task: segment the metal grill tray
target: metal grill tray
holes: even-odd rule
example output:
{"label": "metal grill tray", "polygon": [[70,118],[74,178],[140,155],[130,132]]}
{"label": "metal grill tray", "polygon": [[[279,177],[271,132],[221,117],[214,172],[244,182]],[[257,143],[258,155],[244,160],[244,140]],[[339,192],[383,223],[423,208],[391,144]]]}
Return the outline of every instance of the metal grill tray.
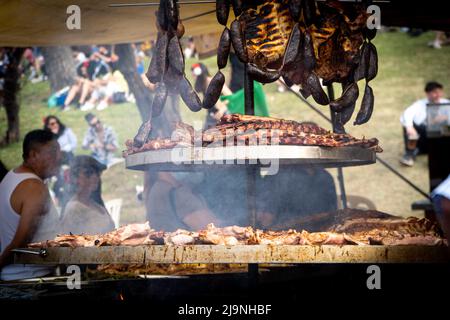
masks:
{"label": "metal grill tray", "polygon": [[162,171],[187,171],[237,165],[255,165],[261,167],[269,167],[277,160],[279,165],[315,165],[323,167],[339,167],[358,166],[372,164],[376,162],[376,156],[374,150],[357,147],[330,147],[308,146],[273,145],[271,146],[242,146],[220,147],[193,147],[166,149],[147,151],[130,155],[126,157],[126,168],[136,170],[146,170],[150,168]]}
{"label": "metal grill tray", "polygon": [[[36,254],[15,253],[15,263],[38,264],[106,264],[110,263],[121,264],[140,264],[163,263],[173,264],[184,263],[252,263],[277,264],[296,263],[441,263],[450,261],[448,247],[442,246],[361,246],[349,245],[341,246],[325,245],[321,246],[287,245],[272,246],[268,245],[238,245],[234,246],[214,245],[194,245],[178,246],[150,245],[131,247],[127,246],[83,247],[75,248],[63,247],[47,249],[47,255],[43,257]],[[29,249],[38,253],[40,249]]]}

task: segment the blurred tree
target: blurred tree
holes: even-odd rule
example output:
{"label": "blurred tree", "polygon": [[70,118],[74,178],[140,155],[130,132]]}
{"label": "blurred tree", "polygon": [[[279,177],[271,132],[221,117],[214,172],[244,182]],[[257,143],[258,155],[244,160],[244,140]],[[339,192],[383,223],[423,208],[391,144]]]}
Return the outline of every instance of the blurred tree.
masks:
{"label": "blurred tree", "polygon": [[20,76],[19,65],[25,48],[13,48],[10,47],[4,48],[3,52],[5,58],[6,66],[4,67],[3,80],[4,80],[3,87],[1,94],[1,103],[5,107],[7,119],[7,130],[5,136],[0,142],[0,146],[19,141],[19,104],[17,100],[17,94],[20,88],[19,80]]}
{"label": "blurred tree", "polygon": [[119,44],[115,46],[115,54],[117,54],[119,58],[117,65],[119,70],[123,75],[127,82],[130,92],[134,95],[139,112],[143,121],[148,120],[149,113],[153,100],[153,96],[149,89],[145,86],[137,71],[137,67],[136,63],[135,54],[131,44]]}
{"label": "blurred tree", "polygon": [[68,46],[55,46],[51,47],[43,47],[41,48],[45,61],[45,66],[48,76],[50,84],[51,90],[53,93],[67,86],[71,86],[74,82],[76,78],[76,69],[75,62],[73,57],[71,48]]}
{"label": "blurred tree", "polygon": [[[144,121],[148,119],[153,100],[153,92],[147,87],[145,85],[137,71],[136,59],[134,50],[131,44],[120,44],[115,46],[115,54],[117,54],[119,58],[118,63],[118,69],[124,76],[128,84],[130,90],[134,95],[142,120]],[[152,119],[152,134],[166,137],[170,136],[174,129],[174,123],[181,121],[179,110],[179,96],[169,95],[164,109],[161,115]]]}

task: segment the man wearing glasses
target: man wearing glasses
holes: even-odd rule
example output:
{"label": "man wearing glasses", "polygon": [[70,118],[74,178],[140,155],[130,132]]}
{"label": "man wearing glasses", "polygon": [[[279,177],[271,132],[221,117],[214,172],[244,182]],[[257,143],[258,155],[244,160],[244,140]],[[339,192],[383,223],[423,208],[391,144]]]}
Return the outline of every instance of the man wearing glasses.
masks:
{"label": "man wearing glasses", "polygon": [[96,160],[105,165],[109,167],[121,160],[114,157],[114,153],[118,148],[117,136],[112,128],[106,125],[102,124],[100,120],[92,113],[85,114],[85,119],[89,125],[89,127],[86,133],[82,144],[82,148],[86,150],[91,150],[91,154]]}

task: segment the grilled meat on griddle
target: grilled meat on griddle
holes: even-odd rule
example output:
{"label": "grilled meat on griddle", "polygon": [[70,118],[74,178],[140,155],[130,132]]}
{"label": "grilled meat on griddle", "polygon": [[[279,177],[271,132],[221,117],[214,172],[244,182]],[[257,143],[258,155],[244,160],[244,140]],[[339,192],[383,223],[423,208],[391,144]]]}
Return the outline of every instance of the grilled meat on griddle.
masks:
{"label": "grilled meat on griddle", "polygon": [[238,245],[373,245],[377,244],[386,245],[441,245],[446,244],[436,224],[426,219],[396,217],[370,210],[365,218],[362,210],[345,209],[347,217],[333,220],[338,223],[331,226],[331,221],[328,222],[329,227],[320,232],[297,231],[293,229],[282,231],[261,230],[250,227],[233,226],[219,227],[210,224],[204,229],[197,232],[179,229],[173,232],[156,231],[150,228],[149,223],[127,225],[116,230],[102,235],[61,235],[52,240],[29,244],[31,248],[53,247],[135,246],[140,245],[154,245],[158,244],[171,245],[225,245],[229,246]]}
{"label": "grilled meat on griddle", "polygon": [[296,121],[265,117],[232,114],[223,116],[217,125],[201,132],[197,132],[189,125],[182,123],[178,123],[175,131],[171,138],[161,138],[150,140],[140,148],[134,147],[131,139],[126,143],[127,149],[124,153],[124,156],[131,154],[149,150],[170,149],[176,147],[188,147],[193,145],[207,147],[215,147],[226,146],[230,141],[237,145],[250,145],[254,143],[261,145],[290,145],[336,147],[344,147],[354,146],[372,149],[377,152],[383,152],[376,138],[368,139],[358,139],[348,134],[343,134],[333,133],[315,124],[301,123]]}

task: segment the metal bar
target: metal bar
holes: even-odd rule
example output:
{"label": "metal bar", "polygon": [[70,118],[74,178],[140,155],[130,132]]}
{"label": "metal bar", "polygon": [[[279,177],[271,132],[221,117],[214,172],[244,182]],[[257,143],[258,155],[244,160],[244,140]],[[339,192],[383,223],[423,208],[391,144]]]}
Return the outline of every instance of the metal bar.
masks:
{"label": "metal bar", "polygon": [[38,250],[24,249],[12,249],[11,251],[15,253],[29,254],[33,255],[37,255],[42,257],[46,257],[47,255],[47,249],[43,248],[42,248]]}
{"label": "metal bar", "polygon": [[[151,6],[155,6],[159,5],[159,1],[158,2],[154,2],[132,3],[123,3],[109,4],[109,7],[117,8],[124,7],[130,7]],[[215,0],[186,0],[182,1],[177,2],[179,5],[204,4],[214,3],[217,1]],[[373,0],[372,3],[389,3],[392,1],[388,0]],[[360,3],[363,1],[359,0],[338,0],[341,2],[349,2]],[[315,0],[318,2],[323,2],[327,0],[325,0]]]}
{"label": "metal bar", "polygon": [[[342,208],[345,209],[348,207],[345,186],[345,182],[343,173],[343,169],[339,166],[337,169],[337,177],[339,185],[340,192],[341,198]],[[335,99],[334,89],[332,84],[331,84],[327,86],[327,88],[328,96],[330,100],[331,101]],[[330,109],[331,120],[332,128],[333,132],[336,132],[335,123],[335,113]]]}
{"label": "metal bar", "polygon": [[212,245],[197,245],[177,246],[151,245],[146,246],[125,247],[121,246],[89,247],[69,248],[71,247],[47,248],[49,254],[45,257],[27,254],[14,253],[14,262],[22,264],[42,264],[46,265],[69,264],[106,264],[110,263],[127,264],[141,264],[164,263],[174,264],[187,263],[233,263],[252,264],[271,263],[275,264],[292,263],[432,263],[450,262],[448,246],[365,246],[349,245],[339,246],[327,245],[319,246],[285,245],[276,246],[266,245],[238,245],[234,246]]}
{"label": "metal bar", "polygon": [[405,177],[389,164],[384,160],[377,156],[377,161],[378,161],[393,173],[402,180],[406,183],[416,191],[428,199],[431,199],[429,194],[425,192],[421,189],[418,187],[408,179]]}
{"label": "metal bar", "polygon": [[248,264],[248,270],[247,272],[248,274],[249,288],[254,289],[255,289],[258,287],[259,279],[259,268],[258,264]]}
{"label": "metal bar", "polygon": [[255,228],[257,227],[257,219],[256,214],[257,216],[256,203],[257,203],[256,194],[255,189],[256,191],[256,167],[254,166],[248,166],[247,169],[247,205],[249,221],[249,225]]}
{"label": "metal bar", "polygon": [[244,68],[244,86],[245,106],[245,114],[248,115],[255,115],[254,104],[254,87],[253,80],[247,71],[247,65],[245,65]]}
{"label": "metal bar", "polygon": [[[257,172],[255,166],[247,166],[247,201],[248,213],[251,227],[252,225],[255,229],[257,226],[257,211],[256,204],[257,206],[256,191],[256,176]],[[247,63],[244,66],[244,83],[245,115],[255,115],[254,100],[254,85],[253,80],[249,73],[248,74]],[[259,266],[256,264],[249,264],[248,269],[250,285],[252,286],[256,286],[258,279]]]}
{"label": "metal bar", "polygon": [[[256,188],[256,169],[252,166],[247,166],[247,198],[248,208],[249,222],[251,226],[256,227],[256,196],[255,192]],[[244,68],[244,88],[245,110],[245,115],[255,115],[254,106],[254,89],[253,80],[248,73],[247,66],[245,63]]]}
{"label": "metal bar", "polygon": [[[376,156],[377,161],[378,161],[385,167],[414,189],[416,191],[428,199],[430,199],[430,197],[428,193],[427,193],[417,186],[411,181],[404,176],[389,164],[381,158],[378,156]],[[305,99],[297,92],[293,90],[288,86],[284,84],[287,89],[294,94],[309,107],[316,112],[323,118],[332,124],[332,120],[328,117],[321,111]]]}
{"label": "metal bar", "polygon": [[[135,3],[125,3],[109,4],[109,7],[115,8],[126,7],[131,7],[152,6],[159,6],[159,1],[155,2],[151,2]],[[213,0],[186,0],[184,1],[179,1],[178,4],[181,5],[190,5],[205,4],[214,3],[217,1]]]}
{"label": "metal bar", "polygon": [[191,20],[207,15],[212,14],[216,12],[215,10],[211,10],[209,11],[208,11],[195,15],[187,17],[183,19],[183,22]]}

